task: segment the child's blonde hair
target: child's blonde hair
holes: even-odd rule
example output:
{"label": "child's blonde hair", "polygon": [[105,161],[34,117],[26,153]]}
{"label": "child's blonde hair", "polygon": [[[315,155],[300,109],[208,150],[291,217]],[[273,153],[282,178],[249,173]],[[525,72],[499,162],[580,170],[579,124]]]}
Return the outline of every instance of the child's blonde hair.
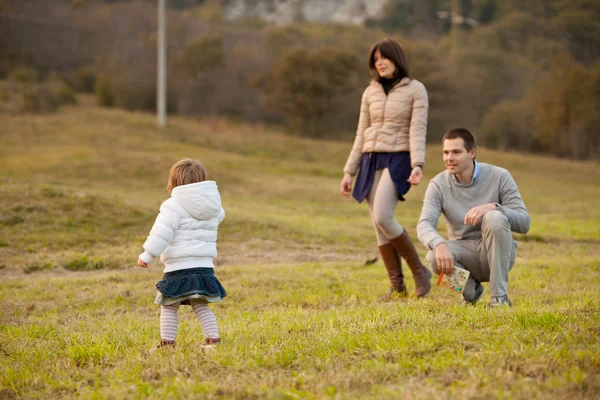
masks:
{"label": "child's blonde hair", "polygon": [[189,158],[185,158],[172,165],[169,175],[167,189],[170,193],[175,187],[204,181],[207,179],[207,174],[204,166],[199,161]]}

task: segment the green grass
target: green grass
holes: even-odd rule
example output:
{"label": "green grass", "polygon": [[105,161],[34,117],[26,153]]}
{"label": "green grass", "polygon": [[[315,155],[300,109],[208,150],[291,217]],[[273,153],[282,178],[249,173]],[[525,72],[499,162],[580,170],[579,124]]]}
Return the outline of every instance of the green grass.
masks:
{"label": "green grass", "polygon": [[[376,300],[388,287],[382,262],[366,266],[364,261],[378,254],[367,208],[340,197],[341,170],[352,142],[315,141],[281,135],[262,126],[240,125],[218,120],[171,119],[167,130],[156,129],[154,116],[90,107],[84,104],[50,115],[0,116],[0,309],[0,398],[414,398],[557,398],[590,399],[600,397],[600,191],[600,165],[481,149],[478,159],[510,168],[532,216],[531,234],[515,236],[520,242],[517,264],[510,276],[511,309],[493,310],[483,304],[463,309],[452,292],[434,288],[426,300],[408,299],[385,303]],[[186,156],[202,159],[212,178],[218,182],[227,216],[219,231],[218,276],[230,295],[214,308],[224,343],[214,352],[201,351],[202,333],[192,311],[183,307],[176,351],[148,352],[159,340],[158,307],[151,303],[162,271],[157,261],[148,271],[135,267],[140,248],[164,199],[168,170],[175,161]],[[426,183],[413,188],[395,215],[413,236]],[[428,149],[427,180],[442,169],[440,146],[434,144]],[[410,272],[406,272],[409,290],[415,291]]]}

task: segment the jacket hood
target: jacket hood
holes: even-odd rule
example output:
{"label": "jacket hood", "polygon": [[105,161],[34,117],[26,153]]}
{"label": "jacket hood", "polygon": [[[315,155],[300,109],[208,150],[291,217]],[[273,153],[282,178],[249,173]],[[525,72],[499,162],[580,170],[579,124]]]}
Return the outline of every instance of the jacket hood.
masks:
{"label": "jacket hood", "polygon": [[189,213],[193,217],[200,220],[208,220],[217,217],[221,209],[221,200],[216,182],[212,181],[201,182],[185,185],[175,187],[171,193],[171,197]]}

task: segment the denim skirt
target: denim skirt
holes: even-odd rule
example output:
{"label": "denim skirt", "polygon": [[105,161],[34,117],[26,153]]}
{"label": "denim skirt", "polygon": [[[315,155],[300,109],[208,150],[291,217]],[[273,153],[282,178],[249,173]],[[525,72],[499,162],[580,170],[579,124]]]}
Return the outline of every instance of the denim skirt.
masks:
{"label": "denim skirt", "polygon": [[214,268],[195,268],[174,271],[165,273],[162,280],[156,284],[158,291],[157,295],[154,301],[155,304],[168,305],[176,303],[180,303],[184,305],[191,305],[197,303],[208,303],[219,302],[226,296],[226,292],[214,273]]}
{"label": "denim skirt", "polygon": [[407,181],[412,171],[410,156],[410,152],[396,152],[392,153],[376,152],[371,153],[363,153],[361,160],[359,172],[355,184],[352,196],[360,203],[367,197],[373,184],[376,170],[388,168],[391,177],[397,191],[398,199],[405,202],[404,195],[411,189],[411,184]]}

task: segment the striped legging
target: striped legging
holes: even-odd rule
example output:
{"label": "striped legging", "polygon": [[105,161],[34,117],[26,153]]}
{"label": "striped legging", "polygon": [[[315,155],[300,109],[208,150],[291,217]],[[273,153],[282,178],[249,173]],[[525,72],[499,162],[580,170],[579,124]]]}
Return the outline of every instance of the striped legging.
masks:
{"label": "striped legging", "polygon": [[[182,303],[176,303],[169,305],[161,305],[160,324],[161,339],[169,341],[174,341],[176,337],[178,326],[178,310],[181,304]],[[204,334],[206,338],[219,338],[218,327],[216,319],[213,312],[206,303],[194,303],[192,308],[200,323]]]}

